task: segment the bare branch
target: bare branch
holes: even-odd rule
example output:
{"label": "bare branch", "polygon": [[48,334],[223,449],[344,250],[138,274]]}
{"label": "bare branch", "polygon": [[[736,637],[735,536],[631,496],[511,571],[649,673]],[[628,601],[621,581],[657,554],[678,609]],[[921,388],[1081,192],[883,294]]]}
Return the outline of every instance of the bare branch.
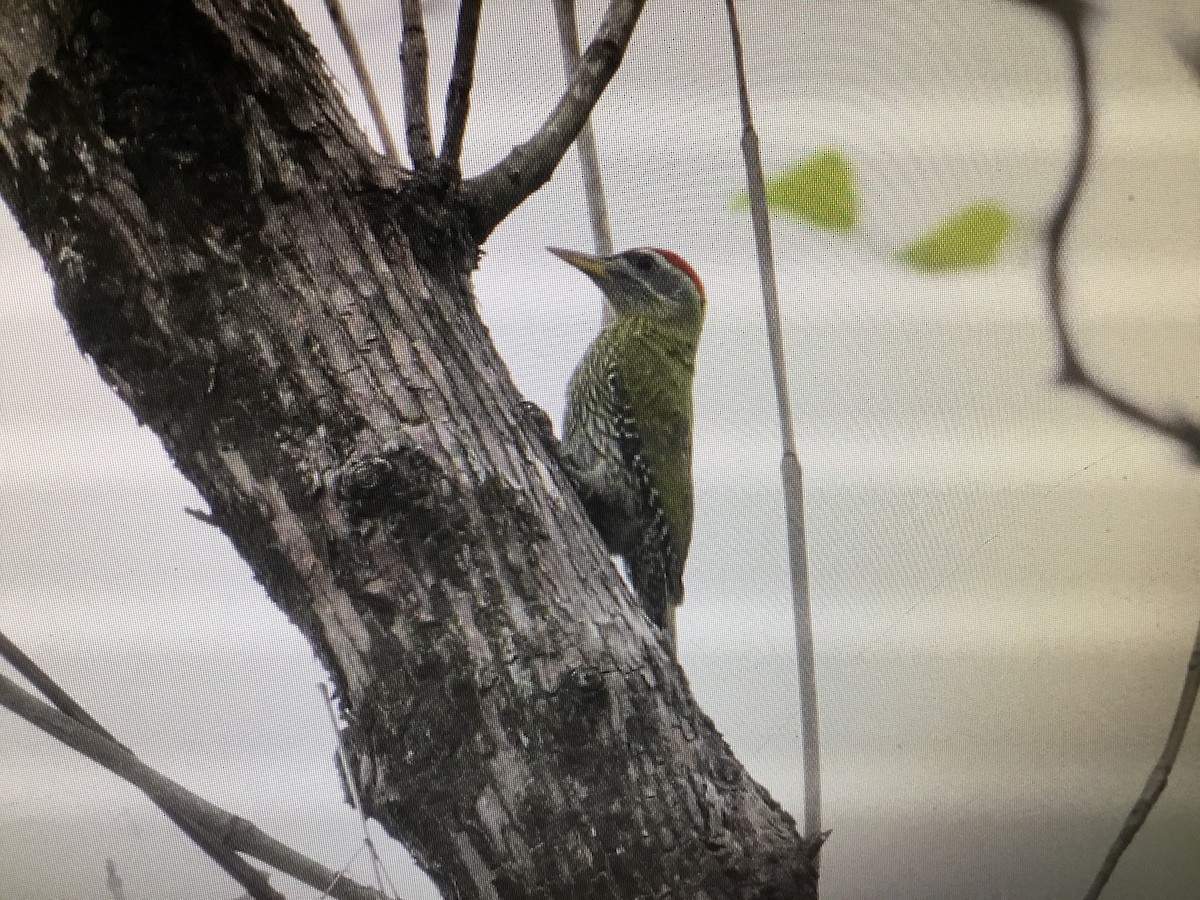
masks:
{"label": "bare branch", "polygon": [[1165,788],[1181,747],[1200,689],[1200,625],[1196,637],[1188,663],[1182,691],[1164,748],[1141,793],[1127,817],[1084,900],[1098,900],[1120,858],[1144,823],[1157,800]]}
{"label": "bare branch", "polygon": [[435,159],[431,134],[428,101],[428,50],[424,26],[421,0],[400,0],[403,30],[401,52],[401,65],[406,121],[406,139],[409,152],[414,168],[419,170],[428,169]]}
{"label": "bare branch", "polygon": [[382,894],[350,881],[261,832],[255,825],[207,801],[142,763],[132,752],[113,737],[7,637],[0,633],[0,655],[60,708],[54,709],[0,674],[0,704],[140,789],[254,898],[283,898],[267,884],[265,876],[236,855],[243,852],[306,884],[341,900],[387,900]]}
{"label": "bare branch", "polygon": [[575,138],[620,64],[646,0],[612,0],[594,38],[583,55],[567,89],[543,124],[529,140],[513,149],[505,158],[484,173],[464,183],[463,199],[471,219],[473,237],[480,242],[514,209],[527,197],[547,182]]}
{"label": "bare branch", "polygon": [[[1114,412],[1187,446],[1194,460],[1200,463],[1200,425],[1182,417],[1171,419],[1155,414],[1097,382],[1082,364],[1065,319],[1062,250],[1069,221],[1077,203],[1089,164],[1094,130],[1094,109],[1088,47],[1084,32],[1092,6],[1082,0],[1022,0],[1051,14],[1066,32],[1071,53],[1079,121],[1076,144],[1066,186],[1051,217],[1047,238],[1047,300],[1060,353],[1060,383],[1085,390]],[[1165,788],[1183,740],[1200,688],[1200,629],[1199,625],[1175,715],[1162,753],[1085,896],[1085,900],[1098,900],[1124,852],[1133,840]]]}
{"label": "bare branch", "polygon": [[451,165],[456,172],[460,171],[460,159],[469,110],[470,94],[473,82],[482,0],[462,0],[459,11],[454,58],[446,96],[446,120],[440,157],[443,162]]}
{"label": "bare branch", "polygon": [[1084,366],[1066,320],[1065,309],[1065,282],[1062,265],[1063,246],[1071,217],[1077,204],[1090,161],[1094,127],[1094,107],[1088,49],[1084,33],[1088,8],[1081,3],[1047,4],[1033,3],[1047,9],[1060,23],[1067,33],[1072,58],[1079,122],[1074,155],[1064,190],[1051,216],[1047,232],[1046,269],[1047,302],[1060,355],[1060,368],[1058,379],[1063,386],[1075,387],[1091,395],[1109,410],[1162,436],[1175,440],[1187,448],[1194,462],[1200,463],[1200,423],[1181,415],[1171,416],[1154,412],[1135,400],[1103,384]]}
{"label": "bare branch", "polygon": [[[8,662],[65,715],[120,747],[127,750],[43,670],[5,635],[0,632],[0,656]],[[282,896],[271,887],[262,873],[250,866],[233,851],[198,828],[186,818],[165,807],[160,808],[209,856],[256,900],[282,900]]]}
{"label": "bare branch", "polygon": [[184,506],[183,512],[197,521],[203,524],[216,528],[220,527],[215,518],[212,514],[196,508]]}
{"label": "bare branch", "polygon": [[384,112],[355,36],[347,21],[340,0],[324,0],[339,39],[350,60],[356,77],[363,92],[374,123],[386,153],[393,160],[399,160],[399,154],[385,116]]}
{"label": "bare branch", "polygon": [[0,632],[0,657],[6,661],[57,708],[62,712],[76,721],[110,740],[116,742],[115,738],[105,729],[43,670],[2,632]]}
{"label": "bare branch", "polygon": [[742,144],[760,276],[783,450],[781,465],[787,524],[789,559],[796,639],[802,727],[802,747],[805,781],[805,837],[811,841],[822,842],[819,722],[805,523],[802,472],[796,445],[789,390],[770,225],[758,137],[753,122],[740,31],[733,0],[726,0],[743,127]]}
{"label": "bare branch", "polygon": [[[132,753],[101,729],[97,731],[85,724],[39,700],[0,674],[0,704],[21,716],[31,723],[115,772],[118,764],[136,760]],[[285,900],[284,896],[271,886],[265,874],[251,866],[234,852],[213,839],[202,827],[195,827],[187,816],[178,815],[171,806],[160,803],[155,795],[132,779],[127,778],[146,793],[194,842],[228,874],[241,885],[254,900]],[[77,740],[91,746],[96,755],[76,745]]]}
{"label": "bare branch", "polygon": [[395,886],[386,870],[370,835],[367,823],[367,818],[362,802],[356,774],[349,762],[333,702],[333,698],[327,685],[323,682],[318,686],[329,716],[331,728],[337,742],[336,758],[343,781],[348,791],[352,805],[358,814],[363,835],[364,845],[368,850],[371,858],[377,888],[382,892],[385,876],[393,895],[397,894]]}
{"label": "bare branch", "polygon": [[[584,121],[575,144],[580,160],[585,193],[596,253],[606,255],[613,253],[614,248],[599,161],[590,117]],[[558,26],[563,56],[564,70],[569,82],[577,70],[580,62],[581,52],[575,10],[575,0],[553,0]],[[604,305],[605,323],[612,317],[611,305],[605,300]],[[675,610],[671,607],[668,615],[673,619]]]}

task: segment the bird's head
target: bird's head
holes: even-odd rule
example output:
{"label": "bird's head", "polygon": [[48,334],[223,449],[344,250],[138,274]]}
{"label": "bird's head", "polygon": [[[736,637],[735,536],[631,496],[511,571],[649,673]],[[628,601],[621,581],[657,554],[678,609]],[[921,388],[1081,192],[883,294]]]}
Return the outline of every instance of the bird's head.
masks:
{"label": "bird's head", "polygon": [[680,256],[670,251],[656,248],[642,247],[607,256],[595,256],[550,246],[549,251],[586,274],[601,288],[619,317],[626,316],[647,317],[698,334],[704,319],[706,299],[703,285],[694,269]]}

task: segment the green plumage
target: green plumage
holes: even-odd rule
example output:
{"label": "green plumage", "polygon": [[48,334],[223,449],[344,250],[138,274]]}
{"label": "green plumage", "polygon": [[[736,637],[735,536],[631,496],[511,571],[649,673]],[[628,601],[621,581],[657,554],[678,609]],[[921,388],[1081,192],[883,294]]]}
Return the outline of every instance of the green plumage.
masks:
{"label": "green plumage", "polygon": [[626,321],[617,320],[609,331],[614,348],[617,370],[628,394],[634,420],[653,479],[662,501],[673,544],[680,557],[686,557],[691,539],[693,512],[692,452],[693,409],[693,382],[697,337],[692,341],[654,321],[630,316]]}
{"label": "green plumage", "polygon": [[612,257],[596,258],[556,250],[561,256],[587,273],[603,288],[616,311],[578,365],[570,381],[562,447],[563,462],[609,550],[623,558],[632,583],[651,619],[663,627],[668,609],[682,602],[682,575],[691,540],[694,499],[692,477],[693,376],[704,313],[704,296],[698,280],[682,260],[664,251],[636,250]]}

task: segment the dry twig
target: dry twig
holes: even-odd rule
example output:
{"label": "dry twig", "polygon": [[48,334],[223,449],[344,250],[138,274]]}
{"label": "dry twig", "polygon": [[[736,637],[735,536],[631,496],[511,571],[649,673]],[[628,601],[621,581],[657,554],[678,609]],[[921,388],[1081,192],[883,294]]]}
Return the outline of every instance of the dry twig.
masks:
{"label": "dry twig", "polygon": [[[1047,12],[1064,30],[1070,50],[1078,118],[1078,131],[1066,185],[1052,213],[1047,233],[1046,266],[1047,302],[1060,354],[1059,382],[1086,391],[1112,411],[1188,448],[1194,462],[1200,462],[1200,424],[1181,416],[1171,418],[1151,411],[1099,382],[1082,363],[1065,316],[1065,281],[1062,269],[1063,246],[1070,220],[1077,204],[1090,162],[1095,118],[1090,58],[1085,32],[1092,6],[1085,0],[1019,0]],[[1159,760],[1110,849],[1084,900],[1097,900],[1122,855],[1137,834],[1166,785],[1200,690],[1200,634],[1198,630],[1172,727]]]}
{"label": "dry twig", "polygon": [[[613,254],[614,248],[599,161],[592,125],[589,117],[584,121],[576,140],[576,149],[579,155],[586,198],[596,253],[602,255]],[[553,0],[562,49],[564,69],[568,82],[572,79],[579,65],[581,53],[575,10],[575,0]],[[605,302],[606,322],[611,313],[609,304]]]}
{"label": "dry twig", "polygon": [[428,52],[421,0],[400,0],[402,20],[401,68],[405,111],[407,146],[414,168],[420,171],[429,168],[435,159],[431,133],[428,100]]}
{"label": "dry twig", "polygon": [[461,171],[460,160],[469,110],[470,93],[473,83],[482,0],[462,0],[459,11],[455,49],[451,73],[446,95],[446,121],[440,157],[443,163],[448,164],[457,172]]}
{"label": "dry twig", "polygon": [[741,142],[747,175],[749,198],[763,295],[764,307],[783,450],[781,468],[784,493],[796,639],[802,727],[802,748],[805,782],[804,818],[806,839],[822,842],[819,724],[803,493],[802,472],[796,445],[789,391],[773,251],[759,142],[752,118],[740,31],[733,0],[726,0],[734,57],[743,130]]}
{"label": "dry twig", "polygon": [[1188,663],[1182,690],[1164,748],[1141,793],[1124,822],[1084,900],[1098,900],[1122,855],[1145,822],[1150,812],[1165,788],[1181,747],[1200,689],[1200,625],[1196,637]]}
{"label": "dry twig", "polygon": [[356,38],[346,19],[340,0],[324,0],[339,39],[352,65],[353,70],[366,99],[372,118],[386,153],[392,160],[397,160],[399,155],[382,107]]}
{"label": "dry twig", "polygon": [[547,182],[589,116],[594,106],[619,66],[646,0],[611,0],[594,38],[583,55],[570,83],[553,110],[531,138],[515,148],[502,160],[480,175],[463,183],[463,199],[471,220],[471,228],[474,239],[482,242],[505,217],[531,194]]}
{"label": "dry twig", "polygon": [[1060,356],[1059,382],[1089,394],[1111,411],[1185,447],[1194,462],[1200,463],[1200,423],[1181,415],[1172,416],[1152,411],[1136,400],[1100,382],[1083,363],[1068,324],[1065,311],[1066,293],[1062,259],[1066,234],[1086,177],[1091,155],[1095,117],[1089,56],[1085,33],[1089,12],[1089,6],[1079,0],[1022,0],[1048,11],[1064,29],[1070,48],[1075,89],[1075,102],[1079,119],[1074,152],[1064,190],[1050,217],[1046,239],[1046,281],[1047,303]]}
{"label": "dry twig", "polygon": [[[113,737],[7,637],[0,632],[0,655],[56,706],[45,703],[0,674],[0,705],[101,765],[142,791],[255,899],[283,897],[266,883],[265,876],[236,854],[245,853],[310,886],[324,890],[338,875],[267,835],[251,823],[207,801],[141,762],[132,752]],[[382,894],[343,878],[329,894],[342,900],[388,900]],[[227,866],[231,856],[236,862]]]}

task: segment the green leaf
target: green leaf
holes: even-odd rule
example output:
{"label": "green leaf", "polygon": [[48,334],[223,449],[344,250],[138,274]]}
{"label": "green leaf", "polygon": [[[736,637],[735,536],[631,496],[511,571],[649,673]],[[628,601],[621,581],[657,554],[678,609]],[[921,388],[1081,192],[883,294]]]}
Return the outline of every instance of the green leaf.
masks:
{"label": "green leaf", "polygon": [[[827,149],[815,153],[800,164],[767,182],[766,194],[769,207],[820,229],[838,232],[850,232],[857,226],[859,204],[854,175],[849,161],[842,152],[834,149]],[[734,208],[746,208],[749,202],[744,192],[734,200]]]}
{"label": "green leaf", "polygon": [[989,201],[968,206],[898,253],[897,258],[921,271],[931,273],[986,266],[994,261],[1002,245],[1012,231],[1013,217],[1003,206]]}

